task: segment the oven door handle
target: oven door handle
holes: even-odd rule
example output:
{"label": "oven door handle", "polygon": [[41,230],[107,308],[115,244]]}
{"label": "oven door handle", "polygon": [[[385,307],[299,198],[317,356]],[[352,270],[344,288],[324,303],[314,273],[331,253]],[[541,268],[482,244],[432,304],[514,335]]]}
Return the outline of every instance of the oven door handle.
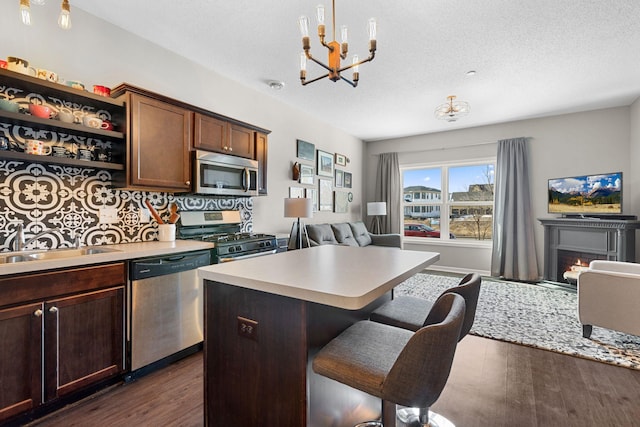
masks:
{"label": "oven door handle", "polygon": [[260,252],[255,254],[243,255],[235,257],[221,257],[218,259],[219,263],[223,263],[233,261],[258,257],[268,255],[275,254],[277,251],[277,249],[272,249],[274,250]]}

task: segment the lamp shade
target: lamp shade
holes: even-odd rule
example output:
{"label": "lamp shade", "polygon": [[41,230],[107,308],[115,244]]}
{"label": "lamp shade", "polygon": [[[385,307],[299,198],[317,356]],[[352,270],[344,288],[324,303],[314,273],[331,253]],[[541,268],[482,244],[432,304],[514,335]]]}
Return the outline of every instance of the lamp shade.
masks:
{"label": "lamp shade", "polygon": [[382,216],[386,216],[387,212],[386,206],[386,202],[368,202],[367,205],[367,215],[372,216],[376,216],[380,215]]}
{"label": "lamp shade", "polygon": [[284,216],[288,218],[311,218],[313,214],[313,208],[312,199],[308,198],[284,198]]}

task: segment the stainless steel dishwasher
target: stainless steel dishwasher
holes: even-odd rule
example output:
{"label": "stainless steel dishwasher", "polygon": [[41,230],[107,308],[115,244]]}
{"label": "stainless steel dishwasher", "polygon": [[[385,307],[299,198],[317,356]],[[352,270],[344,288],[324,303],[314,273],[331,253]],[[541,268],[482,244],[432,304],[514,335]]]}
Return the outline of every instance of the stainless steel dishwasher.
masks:
{"label": "stainless steel dishwasher", "polygon": [[139,259],[130,261],[127,320],[131,371],[135,371],[176,354],[197,345],[203,341],[203,288],[197,277],[196,268],[210,264],[210,250],[158,257]]}

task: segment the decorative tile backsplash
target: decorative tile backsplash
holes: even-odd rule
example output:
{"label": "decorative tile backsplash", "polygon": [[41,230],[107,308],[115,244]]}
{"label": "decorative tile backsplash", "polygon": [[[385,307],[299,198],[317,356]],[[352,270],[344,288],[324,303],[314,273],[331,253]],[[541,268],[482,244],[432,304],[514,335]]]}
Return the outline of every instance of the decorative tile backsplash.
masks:
{"label": "decorative tile backsplash", "polygon": [[[34,163],[10,160],[0,160],[0,251],[12,251],[17,224],[22,222],[26,239],[46,229],[54,229],[31,244],[28,249],[72,247],[76,235],[80,236],[82,245],[113,244],[157,240],[157,225],[153,219],[148,222],[142,222],[140,213],[147,198],[164,219],[169,217],[168,206],[174,201],[180,210],[239,210],[242,218],[242,231],[252,231],[252,198],[225,198],[138,191],[117,190],[111,187],[112,176],[109,171],[81,167]],[[112,224],[99,224],[99,208],[116,208],[119,222]]]}

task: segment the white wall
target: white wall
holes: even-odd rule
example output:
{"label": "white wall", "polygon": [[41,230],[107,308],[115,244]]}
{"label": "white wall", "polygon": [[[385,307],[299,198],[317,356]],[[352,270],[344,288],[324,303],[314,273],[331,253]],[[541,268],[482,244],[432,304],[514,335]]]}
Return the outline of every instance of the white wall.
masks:
{"label": "white wall", "polygon": [[[598,173],[623,171],[623,210],[625,214],[640,215],[640,208],[638,179],[631,169],[631,158],[640,151],[640,107],[637,100],[634,106],[635,122],[635,154],[630,148],[630,108],[624,107],[513,122],[391,140],[367,142],[365,150],[365,163],[366,183],[374,182],[377,160],[376,154],[386,152],[398,152],[401,162],[412,163],[435,161],[462,160],[491,155],[495,156],[496,145],[492,143],[502,139],[521,137],[529,137],[531,197],[533,209],[532,215],[534,219],[552,216],[547,213],[547,182],[549,178]],[[457,270],[472,269],[482,271],[490,271],[490,248],[446,246],[426,243],[419,245],[404,246],[411,249],[421,249],[441,252],[441,259],[437,266],[444,269]],[[543,228],[536,220],[535,241],[541,276],[543,267]],[[366,187],[365,199],[374,197],[374,185]]]}
{"label": "white wall", "polygon": [[59,2],[49,1],[43,6],[32,6],[34,24],[29,27],[22,24],[18,14],[18,1],[0,1],[0,58],[15,56],[29,60],[32,66],[56,71],[63,78],[82,81],[90,91],[93,84],[112,86],[125,82],[273,131],[269,136],[268,171],[269,196],[254,198],[254,231],[288,232],[292,221],[283,217],[283,199],[288,196],[289,185],[296,185],[290,178],[290,168],[296,156],[296,138],[314,143],[317,148],[330,152],[338,152],[350,158],[351,162],[346,169],[354,176],[354,199],[348,214],[319,213],[310,222],[333,222],[360,218],[362,201],[362,141],[291,107],[266,94],[247,88],[158,46],[88,14],[77,8],[72,10],[73,28],[68,32],[57,27]]}

